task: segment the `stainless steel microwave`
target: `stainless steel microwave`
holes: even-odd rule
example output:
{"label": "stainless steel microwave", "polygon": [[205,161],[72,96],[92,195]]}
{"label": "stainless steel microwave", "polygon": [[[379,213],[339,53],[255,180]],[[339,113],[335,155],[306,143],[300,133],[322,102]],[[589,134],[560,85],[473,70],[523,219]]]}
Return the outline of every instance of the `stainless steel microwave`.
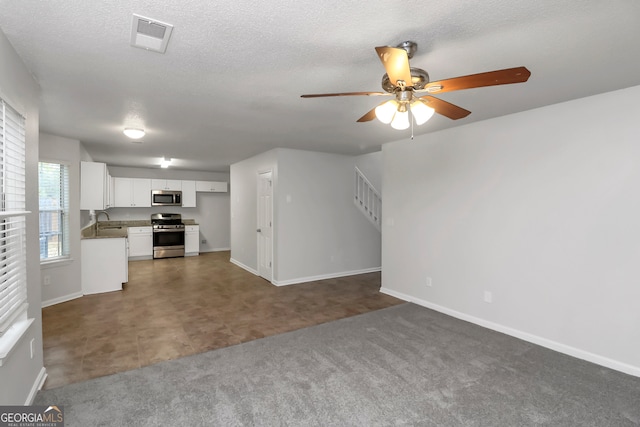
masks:
{"label": "stainless steel microwave", "polygon": [[152,206],[182,206],[182,191],[153,190],[152,189],[151,196]]}

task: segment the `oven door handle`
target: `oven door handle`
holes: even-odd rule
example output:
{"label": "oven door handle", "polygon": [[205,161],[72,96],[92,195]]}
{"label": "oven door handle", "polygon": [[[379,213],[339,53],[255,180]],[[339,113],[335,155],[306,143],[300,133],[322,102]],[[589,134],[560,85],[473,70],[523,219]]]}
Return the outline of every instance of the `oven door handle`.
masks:
{"label": "oven door handle", "polygon": [[183,232],[186,230],[182,229],[156,229],[158,230],[153,230],[153,233],[157,233],[174,232]]}

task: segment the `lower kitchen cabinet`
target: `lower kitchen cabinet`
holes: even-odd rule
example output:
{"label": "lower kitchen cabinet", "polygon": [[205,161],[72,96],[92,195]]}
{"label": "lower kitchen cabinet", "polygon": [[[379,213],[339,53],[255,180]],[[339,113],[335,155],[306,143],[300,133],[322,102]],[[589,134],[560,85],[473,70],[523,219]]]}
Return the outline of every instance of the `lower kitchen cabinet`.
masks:
{"label": "lower kitchen cabinet", "polygon": [[122,284],[128,282],[127,238],[107,238],[85,239],[81,239],[81,281],[82,291],[84,295],[101,293],[122,290]]}
{"label": "lower kitchen cabinet", "polygon": [[185,256],[194,256],[199,255],[199,225],[185,225]]}
{"label": "lower kitchen cabinet", "polygon": [[130,259],[153,259],[153,241],[152,226],[143,226],[141,227],[128,227],[129,258]]}

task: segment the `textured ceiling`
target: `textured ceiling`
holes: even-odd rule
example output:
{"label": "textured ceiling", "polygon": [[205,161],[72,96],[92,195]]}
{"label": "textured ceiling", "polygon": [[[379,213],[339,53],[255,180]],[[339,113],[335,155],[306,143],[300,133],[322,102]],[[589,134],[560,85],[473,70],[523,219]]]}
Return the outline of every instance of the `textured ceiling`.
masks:
{"label": "textured ceiling", "polygon": [[[455,121],[437,115],[414,132],[418,134],[640,84],[640,1],[634,0],[536,0],[345,1],[285,0],[262,2],[242,0],[209,2],[204,0],[171,1],[0,0],[0,27],[42,87],[40,118],[42,131],[82,141],[94,160],[120,166],[157,167],[161,156],[172,157],[176,168],[225,172],[230,164],[278,146],[348,154],[360,154],[379,150],[382,143],[410,137],[410,130],[397,131],[377,121],[356,124],[356,120],[382,100],[377,97],[353,97],[301,99],[300,94],[351,91],[379,91],[383,68],[373,48],[413,39],[420,47],[411,64],[426,70],[434,80],[524,65],[533,73],[528,83],[444,93],[438,97],[472,111],[469,117]],[[172,37],[165,55],[129,46],[132,13],[175,25]],[[141,143],[130,143],[121,132],[125,126],[144,127],[147,132]]]}

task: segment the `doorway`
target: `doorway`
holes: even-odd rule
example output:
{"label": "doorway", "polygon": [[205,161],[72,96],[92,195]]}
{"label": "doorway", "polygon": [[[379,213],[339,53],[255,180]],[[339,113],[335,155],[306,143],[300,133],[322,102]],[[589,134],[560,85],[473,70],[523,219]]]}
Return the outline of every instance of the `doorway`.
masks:
{"label": "doorway", "polygon": [[257,227],[258,261],[258,271],[259,275],[270,282],[272,281],[273,245],[273,214],[273,190],[272,171],[258,173]]}

